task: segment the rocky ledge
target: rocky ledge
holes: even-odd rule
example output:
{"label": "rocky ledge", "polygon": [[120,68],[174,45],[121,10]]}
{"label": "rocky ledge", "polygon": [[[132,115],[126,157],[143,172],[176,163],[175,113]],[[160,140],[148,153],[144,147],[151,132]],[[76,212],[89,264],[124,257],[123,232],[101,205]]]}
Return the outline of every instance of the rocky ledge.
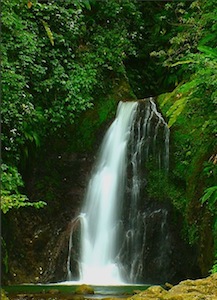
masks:
{"label": "rocky ledge", "polygon": [[160,286],[152,286],[145,291],[139,292],[133,296],[127,299],[130,300],[147,300],[151,299],[160,300],[211,300],[217,300],[217,273],[216,273],[206,278],[194,280],[186,280],[181,282],[177,285],[171,287],[168,291]]}

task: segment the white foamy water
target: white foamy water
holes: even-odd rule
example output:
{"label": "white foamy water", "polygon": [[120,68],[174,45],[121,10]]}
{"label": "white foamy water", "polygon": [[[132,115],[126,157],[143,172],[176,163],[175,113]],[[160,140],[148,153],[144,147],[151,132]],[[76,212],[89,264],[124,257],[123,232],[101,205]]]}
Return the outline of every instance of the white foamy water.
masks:
{"label": "white foamy water", "polygon": [[81,233],[82,238],[81,243],[80,277],[80,281],[92,284],[119,284],[123,282],[116,259],[117,251],[116,247],[117,243],[117,236],[116,227],[118,220],[118,208],[117,204],[121,199],[123,192],[126,167],[126,160],[128,140],[130,136],[130,131],[131,125],[137,106],[137,102],[128,102],[126,103],[120,102],[118,108],[116,118],[108,130],[104,138],[101,149],[100,154],[96,163],[95,169],[89,183],[84,206],[81,215],[81,222],[82,226]]}

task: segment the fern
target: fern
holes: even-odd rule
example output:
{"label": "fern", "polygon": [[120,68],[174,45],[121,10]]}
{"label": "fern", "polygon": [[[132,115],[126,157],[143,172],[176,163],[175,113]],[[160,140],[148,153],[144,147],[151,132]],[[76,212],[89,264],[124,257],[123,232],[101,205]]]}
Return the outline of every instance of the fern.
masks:
{"label": "fern", "polygon": [[183,97],[181,98],[174,103],[170,108],[167,113],[167,116],[171,116],[170,117],[168,125],[170,127],[175,123],[178,117],[182,112],[185,106],[187,101],[186,97]]}
{"label": "fern", "polygon": [[206,46],[200,46],[199,45],[198,50],[206,55],[216,58],[217,56],[217,50],[214,48],[213,48]]}
{"label": "fern", "polygon": [[207,201],[208,201],[208,204],[211,210],[212,209],[213,211],[214,207],[214,206],[217,201],[217,186],[213,186],[208,188],[207,188],[204,193],[203,197],[201,198],[201,202],[204,203]]}
{"label": "fern", "polygon": [[53,34],[48,24],[48,23],[43,20],[42,21],[42,22],[46,31],[47,35],[49,38],[50,42],[52,45],[53,47],[54,45],[54,39]]}
{"label": "fern", "polygon": [[214,273],[212,274],[217,273],[217,259],[216,259],[213,266],[211,270],[211,273]]}
{"label": "fern", "polygon": [[192,63],[195,63],[195,61],[191,59],[192,60],[179,61],[175,63],[171,64],[171,67],[176,67],[174,66],[180,65]]}
{"label": "fern", "polygon": [[185,93],[189,94],[191,90],[195,88],[198,84],[198,78],[194,79],[193,79],[186,83],[181,86],[179,90],[179,93]]}

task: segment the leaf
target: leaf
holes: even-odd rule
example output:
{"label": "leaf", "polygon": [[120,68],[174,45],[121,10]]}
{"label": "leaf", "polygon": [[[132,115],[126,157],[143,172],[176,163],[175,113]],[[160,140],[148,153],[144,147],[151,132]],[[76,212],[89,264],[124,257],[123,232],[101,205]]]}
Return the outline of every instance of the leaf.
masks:
{"label": "leaf", "polygon": [[48,23],[43,20],[42,21],[42,22],[46,31],[47,34],[52,45],[53,47],[54,45],[54,39],[53,34],[48,24]]}
{"label": "leaf", "polygon": [[89,0],[83,0],[83,3],[85,7],[89,10],[91,10],[91,6]]}
{"label": "leaf", "polygon": [[170,65],[172,67],[179,65],[193,63],[199,63],[197,61],[191,60],[188,60],[184,61],[179,61],[175,63]]}
{"label": "leaf", "polygon": [[27,6],[30,10],[32,6],[33,5],[31,1],[28,1]]}
{"label": "leaf", "polygon": [[40,140],[38,134],[35,132],[32,133],[32,134],[36,147],[39,147],[40,145]]}
{"label": "leaf", "polygon": [[210,187],[206,189],[204,194],[202,198],[201,197],[201,202],[204,203],[209,199],[212,197],[210,196],[215,196],[215,197],[214,201],[211,202],[215,203],[217,200],[217,186],[214,186]]}
{"label": "leaf", "polygon": [[217,50],[213,48],[206,46],[198,46],[198,48],[197,48],[200,52],[205,53],[205,54],[213,57],[217,57]]}
{"label": "leaf", "polygon": [[207,43],[208,42],[212,41],[210,40],[215,40],[216,38],[216,33],[212,34],[209,34],[205,36],[205,37],[200,40],[199,45],[200,46],[201,46]]}

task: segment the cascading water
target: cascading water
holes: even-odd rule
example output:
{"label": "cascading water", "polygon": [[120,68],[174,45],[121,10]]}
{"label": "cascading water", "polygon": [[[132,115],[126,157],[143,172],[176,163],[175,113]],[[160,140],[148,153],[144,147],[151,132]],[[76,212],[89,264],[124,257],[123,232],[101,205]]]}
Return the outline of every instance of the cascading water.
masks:
{"label": "cascading water", "polygon": [[[145,199],[143,193],[146,182],[146,178],[143,170],[149,159],[155,157],[157,161],[158,168],[164,168],[167,173],[169,166],[169,130],[161,114],[157,111],[155,103],[150,99],[134,102],[119,102],[116,118],[108,130],[103,140],[99,155],[90,180],[88,186],[83,208],[80,215],[81,229],[81,249],[79,262],[80,276],[80,282],[99,285],[134,283],[139,282],[144,275],[144,264],[146,241],[146,226],[147,214],[144,210]],[[69,279],[72,279],[70,267],[70,253],[67,264]],[[156,210],[156,214],[161,214],[165,217],[165,212]],[[70,248],[73,240],[70,239]],[[159,138],[162,145],[158,142]]]}
{"label": "cascading water", "polygon": [[123,195],[125,177],[127,162],[127,147],[130,134],[131,124],[136,111],[137,103],[129,102],[124,103],[120,102],[117,113],[116,119],[110,127],[104,138],[98,160],[88,186],[84,207],[82,211],[82,229],[81,252],[81,281],[96,284],[105,284],[122,283],[122,279],[116,259],[117,246],[117,233],[116,228],[119,217],[118,206],[117,202],[121,203]]}
{"label": "cascading water", "polygon": [[[128,168],[130,169],[130,175],[128,181],[128,188],[131,192],[125,193],[125,211],[123,215],[122,241],[122,245],[119,256],[125,267],[125,277],[128,282],[133,283],[142,282],[146,276],[145,268],[146,252],[149,247],[147,239],[147,223],[146,225],[147,214],[154,214],[156,211],[147,212],[146,201],[148,196],[144,194],[147,179],[146,168],[147,164],[152,160],[152,168],[163,169],[166,174],[169,168],[169,128],[159,112],[157,110],[156,105],[151,98],[143,102],[138,105],[136,116],[133,121],[131,131]],[[162,214],[161,219],[161,223],[164,218],[165,211],[157,209],[158,214]],[[161,224],[159,224],[159,232],[165,236],[165,232],[162,232]],[[167,251],[167,246],[165,243],[160,249],[161,252],[164,246]]]}

